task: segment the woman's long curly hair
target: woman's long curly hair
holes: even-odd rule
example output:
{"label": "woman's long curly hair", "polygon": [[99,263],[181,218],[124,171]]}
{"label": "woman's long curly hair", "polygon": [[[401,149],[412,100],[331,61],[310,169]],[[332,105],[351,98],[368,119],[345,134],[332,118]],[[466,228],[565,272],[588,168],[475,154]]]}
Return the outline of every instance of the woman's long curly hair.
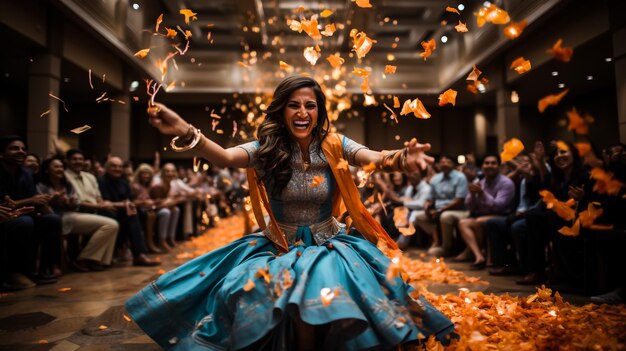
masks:
{"label": "woman's long curly hair", "polygon": [[264,171],[261,178],[272,197],[279,197],[292,177],[292,169],[290,165],[290,161],[293,152],[291,136],[285,123],[284,110],[293,92],[302,88],[312,88],[315,94],[318,111],[318,121],[312,132],[313,140],[319,140],[315,152],[321,153],[321,141],[326,137],[330,125],[325,103],[325,97],[319,84],[313,78],[302,76],[291,76],[284,79],[277,87],[273,95],[273,99],[266,111],[265,120],[258,126],[257,135],[260,146],[257,152],[258,167]]}

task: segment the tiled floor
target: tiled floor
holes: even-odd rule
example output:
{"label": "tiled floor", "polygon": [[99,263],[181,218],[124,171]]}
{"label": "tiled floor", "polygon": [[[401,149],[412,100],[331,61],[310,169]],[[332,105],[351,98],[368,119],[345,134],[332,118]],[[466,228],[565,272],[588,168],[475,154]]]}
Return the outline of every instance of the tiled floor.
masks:
{"label": "tiled floor", "polygon": [[[155,268],[150,268],[126,266],[116,267],[104,272],[88,273],[70,273],[63,276],[57,284],[38,287],[4,295],[0,299],[0,351],[30,350],[37,351],[95,351],[114,350],[118,351],[133,350],[157,350],[161,349],[133,323],[125,320],[123,303],[135,292],[157,277],[159,269],[169,270],[182,263],[172,254],[161,256],[163,266]],[[466,273],[490,281],[490,285],[477,285],[467,286],[470,290],[496,294],[509,293],[513,295],[530,295],[535,291],[534,287],[523,287],[514,284],[515,277],[491,277],[484,271]],[[438,284],[429,286],[429,290],[439,294],[455,291],[461,286],[455,285]],[[580,296],[564,295],[565,299],[574,303],[585,303],[587,298]],[[450,263],[449,267],[459,270],[467,269],[467,264]],[[60,292],[60,288],[72,288],[68,291]],[[416,257],[418,252],[412,252]]]}

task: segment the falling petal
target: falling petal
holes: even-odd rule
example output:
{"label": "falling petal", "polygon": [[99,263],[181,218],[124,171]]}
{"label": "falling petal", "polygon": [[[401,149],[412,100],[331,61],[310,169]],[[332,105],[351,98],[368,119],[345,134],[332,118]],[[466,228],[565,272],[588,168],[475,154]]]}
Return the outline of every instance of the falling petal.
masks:
{"label": "falling petal", "polygon": [[165,27],[166,33],[166,37],[169,38],[174,38],[176,37],[178,33],[174,30],[167,27]]}
{"label": "falling petal", "polygon": [[373,6],[370,4],[370,0],[353,0],[351,1],[355,2],[358,7],[365,8],[370,8]]}
{"label": "falling petal", "polygon": [[546,96],[538,101],[538,108],[539,112],[543,113],[547,108],[548,106],[553,105],[557,105],[566,94],[568,93],[569,89],[565,89],[564,91],[558,94],[555,94]]}
{"label": "falling petal", "polygon": [[334,24],[332,23],[330,24],[325,25],[325,27],[324,31],[321,32],[322,35],[329,37],[333,35],[336,30],[336,28]]}
{"label": "falling petal", "polygon": [[514,60],[511,64],[510,68],[515,70],[518,74],[522,74],[528,72],[531,68],[531,62],[528,60],[524,59],[524,57],[518,57],[518,58]]}
{"label": "falling petal", "polygon": [[400,102],[398,97],[396,96],[394,96],[393,99],[394,103],[393,107],[396,108],[400,108]]}
{"label": "falling petal", "polygon": [[443,106],[447,104],[452,104],[454,107],[457,94],[457,91],[456,91],[452,89],[448,89],[438,97],[439,101],[438,106]]}
{"label": "falling petal", "polygon": [[311,65],[315,65],[317,61],[321,55],[314,47],[306,47],[304,50],[303,54],[305,58]]}
{"label": "falling petal", "polygon": [[77,134],[80,134],[92,128],[88,125],[83,125],[85,126],[75,128],[70,130],[70,132]]}
{"label": "falling petal", "polygon": [[569,121],[568,128],[569,131],[573,131],[578,134],[583,135],[588,134],[589,126],[590,123],[593,123],[594,119],[589,115],[585,115],[583,118],[574,107],[572,110],[567,112],[568,117]]}
{"label": "falling petal", "polygon": [[384,107],[391,113],[390,117],[397,123],[398,123],[397,115],[395,113],[386,103],[383,103]]}
{"label": "falling petal", "polygon": [[482,27],[485,23],[489,22],[495,24],[505,24],[509,22],[510,18],[507,12],[494,5],[493,3],[488,6],[480,8],[479,12],[473,14],[476,16],[477,20],[478,27]]}
{"label": "falling petal", "polygon": [[573,48],[569,47],[565,48],[561,47],[562,41],[562,39],[558,39],[558,41],[554,44],[552,48],[547,50],[547,52],[553,56],[554,58],[563,62],[568,62],[570,61],[573,54]]}
{"label": "falling petal", "polygon": [[428,113],[423,104],[417,97],[413,100],[409,99],[405,101],[401,111],[399,115],[407,115],[412,112],[415,117],[422,119],[427,119],[432,116]]}
{"label": "falling petal", "polygon": [[456,14],[460,15],[460,13],[457,9],[453,7],[447,6],[445,10],[448,12],[456,13]]}
{"label": "falling petal", "polygon": [[45,116],[49,114],[51,111],[49,108],[48,110],[44,111],[40,116],[40,118]]}
{"label": "falling petal", "polygon": [[359,59],[365,57],[371,49],[376,41],[368,37],[365,32],[360,32],[353,30],[350,34],[353,40],[353,49],[356,53],[356,54]]}
{"label": "falling petal", "polygon": [[473,67],[472,71],[468,76],[466,79],[466,80],[471,81],[477,81],[479,77],[482,73],[476,66],[477,65],[473,65]]}
{"label": "falling petal", "polygon": [[246,292],[248,292],[255,288],[255,282],[250,279],[248,279],[246,284],[245,285],[243,289]]}
{"label": "falling petal", "polygon": [[390,65],[386,65],[385,68],[384,73],[387,74],[395,74],[396,72],[397,66]]}
{"label": "falling petal", "polygon": [[310,20],[302,19],[300,23],[301,27],[301,29],[307,33],[313,40],[321,40],[322,36],[318,28],[318,24],[317,17],[316,15],[313,15]]}
{"label": "falling petal", "polygon": [[459,24],[454,27],[457,32],[462,33],[468,32],[468,31],[467,27],[465,23],[462,23],[459,19]]}
{"label": "falling petal", "polygon": [[147,49],[143,49],[138,51],[133,55],[141,59],[145,58],[148,54],[150,52],[150,48],[145,48]]}
{"label": "falling petal", "polygon": [[503,145],[503,150],[501,153],[501,162],[503,163],[508,162],[515,158],[524,148],[523,144],[520,140],[516,138],[512,138]]}
{"label": "falling petal", "polygon": [[186,24],[189,24],[191,17],[191,20],[197,20],[197,16],[196,18],[197,13],[192,12],[192,10],[186,9],[182,9],[178,12],[183,15],[184,15]]}
{"label": "falling petal", "polygon": [[324,176],[314,176],[310,185],[311,188],[317,187],[317,186],[321,185],[325,178]]}
{"label": "falling petal", "polygon": [[507,26],[503,28],[504,34],[508,39],[513,40],[519,37],[527,26],[527,22],[528,21],[524,20],[520,22],[513,22]]}
{"label": "falling petal", "polygon": [[48,95],[53,98],[61,102],[65,111],[68,112],[70,111],[66,108],[66,105],[64,101],[50,92],[49,93]]}
{"label": "falling petal", "polygon": [[325,18],[326,18],[332,15],[333,13],[333,11],[326,9],[324,10],[320,13],[320,17]]}
{"label": "falling petal", "polygon": [[433,37],[428,42],[424,41],[421,42],[421,45],[425,51],[419,55],[424,58],[424,61],[426,61],[427,57],[431,56],[432,52],[436,49],[436,43]]}
{"label": "falling petal", "polygon": [[163,13],[161,13],[157,19],[156,22],[155,29],[155,33],[158,33],[160,24],[162,23],[163,19]]}

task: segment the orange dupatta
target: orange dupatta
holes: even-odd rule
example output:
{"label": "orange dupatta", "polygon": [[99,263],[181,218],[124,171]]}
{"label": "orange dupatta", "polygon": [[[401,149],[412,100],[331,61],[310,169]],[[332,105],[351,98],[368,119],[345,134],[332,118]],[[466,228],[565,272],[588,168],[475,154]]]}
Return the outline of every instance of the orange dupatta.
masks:
{"label": "orange dupatta", "polygon": [[[399,249],[396,243],[384,229],[370,214],[360,200],[360,194],[348,169],[336,167],[343,156],[341,137],[335,133],[329,133],[322,143],[322,148],[337,183],[338,190],[333,197],[333,216],[338,217],[343,213],[343,209],[347,208],[353,224],[362,235],[369,241],[376,244],[381,240],[391,249]],[[248,168],[247,172],[250,191],[251,202],[255,216],[260,229],[265,231],[265,235],[274,243],[279,251],[288,252],[288,244],[274,217],[270,207],[266,191],[264,186],[254,169]],[[265,230],[268,226],[263,215],[261,204],[264,206],[270,217],[269,229]]]}

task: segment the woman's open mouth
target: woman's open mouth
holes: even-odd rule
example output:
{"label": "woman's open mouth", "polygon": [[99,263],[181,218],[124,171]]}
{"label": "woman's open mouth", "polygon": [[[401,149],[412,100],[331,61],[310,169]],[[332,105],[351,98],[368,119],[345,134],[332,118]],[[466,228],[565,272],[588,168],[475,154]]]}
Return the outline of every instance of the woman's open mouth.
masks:
{"label": "woman's open mouth", "polygon": [[311,120],[294,120],[293,123],[295,129],[300,130],[306,130],[309,126],[311,122],[309,121]]}

